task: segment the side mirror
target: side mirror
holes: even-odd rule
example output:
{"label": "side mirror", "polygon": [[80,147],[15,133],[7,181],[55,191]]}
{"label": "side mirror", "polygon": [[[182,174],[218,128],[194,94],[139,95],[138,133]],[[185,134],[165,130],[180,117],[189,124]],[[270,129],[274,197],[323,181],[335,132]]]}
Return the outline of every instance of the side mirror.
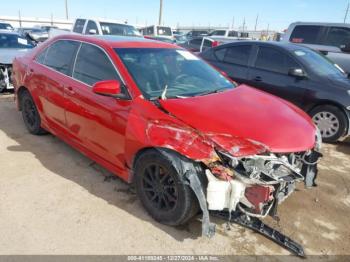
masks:
{"label": "side mirror", "polygon": [[349,44],[341,45],[340,47],[341,51],[346,53],[350,53],[350,42]]}
{"label": "side mirror", "polygon": [[292,68],[288,71],[288,75],[301,79],[306,78],[307,76],[303,69],[299,68]]}
{"label": "side mirror", "polygon": [[127,95],[123,94],[121,88],[121,84],[119,81],[115,80],[105,80],[107,81],[102,81],[98,82],[93,85],[92,90],[93,92],[100,95],[112,97],[117,98],[126,99],[127,97]]}
{"label": "side mirror", "polygon": [[96,35],[97,34],[97,30],[95,29],[91,29],[87,32],[91,35]]}

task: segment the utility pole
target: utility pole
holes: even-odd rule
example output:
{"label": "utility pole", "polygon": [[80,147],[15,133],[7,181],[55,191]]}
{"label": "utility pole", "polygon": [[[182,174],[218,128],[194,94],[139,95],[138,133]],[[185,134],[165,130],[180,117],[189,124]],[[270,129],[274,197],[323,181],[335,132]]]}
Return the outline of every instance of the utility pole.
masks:
{"label": "utility pole", "polygon": [[66,17],[67,21],[69,19],[68,6],[68,0],[65,0],[65,5]]}
{"label": "utility pole", "polygon": [[234,29],[234,24],[235,20],[234,15],[232,19],[231,29]]}
{"label": "utility pole", "polygon": [[22,28],[21,14],[21,12],[22,11],[18,10],[19,22],[20,28]]}
{"label": "utility pole", "polygon": [[163,0],[160,0],[160,5],[159,14],[159,18],[158,25],[161,25],[162,24],[162,20],[163,6]]}
{"label": "utility pole", "polygon": [[254,31],[257,31],[257,27],[259,16],[259,15],[258,13],[256,19],[255,23],[255,27]]}
{"label": "utility pole", "polygon": [[246,23],[245,18],[244,16],[243,25],[243,32],[245,32],[245,27]]}
{"label": "utility pole", "polygon": [[344,18],[344,23],[346,23],[347,18],[349,10],[350,4],[350,3],[349,1],[347,7]]}

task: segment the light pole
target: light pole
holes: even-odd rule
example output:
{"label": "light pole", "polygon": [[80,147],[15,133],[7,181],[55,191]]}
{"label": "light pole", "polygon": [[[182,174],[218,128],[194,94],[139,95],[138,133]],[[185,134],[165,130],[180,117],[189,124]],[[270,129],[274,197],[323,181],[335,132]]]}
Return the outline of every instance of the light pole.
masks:
{"label": "light pole", "polygon": [[68,0],[65,0],[65,5],[66,17],[67,21],[69,19],[68,6]]}
{"label": "light pole", "polygon": [[344,23],[346,23],[347,17],[348,16],[350,1],[347,6],[347,7],[344,18]]}
{"label": "light pole", "polygon": [[163,0],[160,0],[160,5],[159,14],[159,18],[158,25],[161,25],[162,23],[162,19],[163,5]]}

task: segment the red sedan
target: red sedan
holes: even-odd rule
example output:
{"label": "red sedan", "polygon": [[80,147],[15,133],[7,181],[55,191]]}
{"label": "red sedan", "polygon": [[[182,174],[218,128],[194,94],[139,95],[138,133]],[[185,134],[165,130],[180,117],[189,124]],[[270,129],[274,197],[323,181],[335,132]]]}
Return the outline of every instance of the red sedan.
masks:
{"label": "red sedan", "polygon": [[202,208],[206,233],[210,234],[208,210],[226,210],[244,213],[248,216],[263,217],[276,213],[276,206],[292,193],[297,182],[303,181],[310,187],[315,185],[320,142],[316,128],[308,116],[290,103],[245,85],[238,86],[198,57],[175,45],[139,38],[107,37],[64,35],[47,41],[25,56],[15,60],[13,66],[13,78],[18,109],[22,112],[24,123],[31,134],[38,135],[50,132],[126,181],[134,183],[141,201],[152,217],[165,224],[178,225],[186,222]]}

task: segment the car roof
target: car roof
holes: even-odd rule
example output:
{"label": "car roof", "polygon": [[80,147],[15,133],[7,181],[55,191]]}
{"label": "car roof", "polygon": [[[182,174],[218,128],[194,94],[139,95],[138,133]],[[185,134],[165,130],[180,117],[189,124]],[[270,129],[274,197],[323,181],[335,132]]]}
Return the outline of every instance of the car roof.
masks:
{"label": "car roof", "polygon": [[274,46],[289,50],[293,51],[296,50],[305,49],[309,49],[306,47],[301,45],[295,44],[288,42],[269,41],[263,41],[245,40],[239,40],[221,45],[220,45],[216,48],[218,48],[226,46],[240,45],[245,44],[255,44],[269,46]]}
{"label": "car roof", "polygon": [[60,35],[54,38],[56,40],[61,40],[65,39],[70,40],[74,40],[91,43],[99,45],[104,45],[108,46],[112,48],[178,48],[182,48],[176,45],[164,42],[148,39],[141,37],[116,36],[108,35],[91,35],[69,34],[63,34],[65,35]]}
{"label": "car roof", "polygon": [[99,18],[78,18],[75,20],[89,20],[94,21],[100,23],[111,23],[116,24],[129,26],[133,26],[134,25],[128,24],[125,23],[125,22],[118,20],[109,19]]}
{"label": "car roof", "polygon": [[350,24],[344,23],[335,23],[319,22],[295,22],[291,24],[291,26],[302,25],[313,25],[324,26],[328,26],[345,27],[350,27]]}

